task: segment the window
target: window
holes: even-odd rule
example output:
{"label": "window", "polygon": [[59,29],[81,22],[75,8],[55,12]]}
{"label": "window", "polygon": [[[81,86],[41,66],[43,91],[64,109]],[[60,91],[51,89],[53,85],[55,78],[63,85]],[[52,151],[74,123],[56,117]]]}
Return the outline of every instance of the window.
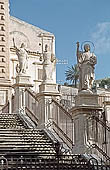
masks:
{"label": "window", "polygon": [[2,69],[2,73],[5,73],[5,71],[6,70]]}
{"label": "window", "polygon": [[1,41],[5,41],[5,37],[1,37]]}
{"label": "window", "polygon": [[5,48],[2,47],[2,50],[0,51],[5,52]]}
{"label": "window", "polygon": [[4,27],[2,25],[1,30],[1,31],[5,31]]}
{"label": "window", "polygon": [[4,5],[1,5],[1,9],[4,9]]}
{"label": "window", "polygon": [[5,20],[4,16],[1,16],[1,20]]}
{"label": "window", "polygon": [[5,60],[6,59],[2,58],[2,62],[5,62]]}

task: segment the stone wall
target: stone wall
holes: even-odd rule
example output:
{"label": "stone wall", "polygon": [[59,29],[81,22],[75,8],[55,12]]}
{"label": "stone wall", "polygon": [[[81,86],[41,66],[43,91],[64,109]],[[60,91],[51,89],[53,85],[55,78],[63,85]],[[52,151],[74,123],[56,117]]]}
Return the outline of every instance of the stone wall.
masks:
{"label": "stone wall", "polygon": [[[31,83],[32,83],[34,87],[32,88],[37,92],[39,92],[39,85],[41,84],[43,76],[43,54],[45,49],[45,45],[47,44],[49,48],[48,48],[51,53],[55,55],[55,38],[53,34],[43,30],[39,28],[25,22],[13,17],[10,17],[10,43],[9,41],[10,49],[10,78],[13,85],[15,83],[16,71],[16,66],[18,62],[18,58],[15,51],[14,46],[14,45],[18,47],[19,48],[21,44],[21,43],[25,43],[26,47],[26,49],[28,52],[29,59],[28,62],[29,69],[28,70],[28,75],[31,76]],[[56,65],[53,71],[53,78],[54,82],[52,83],[56,83]],[[13,40],[14,37],[14,42]]]}

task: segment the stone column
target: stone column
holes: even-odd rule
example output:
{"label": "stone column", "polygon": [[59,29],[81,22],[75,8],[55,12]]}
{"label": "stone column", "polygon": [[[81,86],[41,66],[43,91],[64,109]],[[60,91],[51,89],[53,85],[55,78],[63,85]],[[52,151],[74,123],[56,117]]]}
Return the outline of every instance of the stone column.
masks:
{"label": "stone column", "polygon": [[0,106],[0,110],[4,104],[9,100],[10,100],[10,95],[11,91],[10,86],[11,88],[11,83],[9,79],[9,4],[8,0],[0,0],[0,100],[2,101]]}
{"label": "stone column", "polygon": [[25,89],[33,86],[32,85],[30,82],[30,76],[24,75],[19,75],[21,74],[17,75],[16,80],[16,82],[13,86],[13,87],[15,90],[15,101],[14,99],[15,108],[14,112],[17,113],[21,113],[21,112],[25,114],[25,98],[26,100],[25,95]]}
{"label": "stone column", "polygon": [[106,101],[104,102],[105,110],[106,119],[109,125],[110,125],[110,101]]}
{"label": "stone column", "polygon": [[[76,154],[82,154],[87,153],[87,150],[90,146],[96,139],[93,139],[94,140],[90,142],[88,139],[88,136],[92,135],[87,133],[91,133],[88,130],[88,119],[91,115],[97,111],[101,111],[102,109],[99,107],[98,102],[98,95],[89,93],[82,92],[82,93],[80,92],[76,98],[75,101],[75,108],[74,106],[71,110],[74,124],[74,142],[73,153]],[[95,131],[95,126],[94,129]],[[92,136],[90,137],[92,138]]]}
{"label": "stone column", "polygon": [[60,94],[59,94],[57,85],[55,84],[41,84],[40,86],[40,90],[38,94],[37,93],[37,97],[39,102],[39,120],[38,124],[39,122],[38,126],[44,128],[46,124],[47,124],[50,119],[52,119],[52,104],[51,102],[52,98],[58,99],[60,98]]}

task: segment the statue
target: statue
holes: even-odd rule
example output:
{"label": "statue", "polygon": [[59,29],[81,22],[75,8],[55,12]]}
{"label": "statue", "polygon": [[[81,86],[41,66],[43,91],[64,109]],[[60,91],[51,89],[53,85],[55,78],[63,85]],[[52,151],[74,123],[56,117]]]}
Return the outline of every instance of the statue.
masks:
{"label": "statue", "polygon": [[83,51],[79,51],[79,42],[77,42],[77,60],[79,71],[79,91],[84,90],[89,90],[91,91],[93,85],[94,79],[94,69],[96,62],[97,64],[96,56],[95,56],[93,52],[92,54],[90,50],[90,46],[89,44],[85,44],[84,47],[84,53]]}
{"label": "statue", "polygon": [[47,43],[45,46],[45,50],[43,56],[43,61],[44,59],[43,64],[43,73],[44,77],[43,75],[43,81],[48,83],[52,83],[53,81],[53,76],[52,78],[54,66],[55,64],[54,63],[56,60],[55,56],[52,54],[50,53],[52,52],[49,52]]}
{"label": "statue", "polygon": [[[26,74],[26,72],[28,68],[28,54],[25,48],[25,44],[23,43],[22,43],[20,48],[19,49],[15,46],[15,42],[14,45],[14,46],[16,50],[16,53],[18,57],[19,64],[17,64],[16,69],[17,72],[19,73]],[[14,38],[13,41],[14,43]]]}

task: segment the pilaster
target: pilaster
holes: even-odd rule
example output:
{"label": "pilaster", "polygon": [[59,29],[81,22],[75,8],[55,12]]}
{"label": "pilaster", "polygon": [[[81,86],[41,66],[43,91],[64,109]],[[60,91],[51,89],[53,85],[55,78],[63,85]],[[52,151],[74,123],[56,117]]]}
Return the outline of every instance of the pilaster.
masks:
{"label": "pilaster", "polygon": [[28,88],[32,87],[32,84],[30,82],[30,76],[24,75],[19,75],[21,74],[17,75],[16,80],[16,82],[13,86],[13,87],[15,90],[15,94],[14,105],[15,107],[13,111],[16,113],[22,113],[20,112],[25,113],[25,105],[26,101],[24,100],[26,100],[25,93],[25,89]]}
{"label": "pilaster", "polygon": [[38,95],[37,93],[37,97],[39,102],[39,122],[38,126],[44,128],[48,121],[48,120],[52,118],[52,109],[55,109],[52,106],[51,102],[52,98],[59,99],[60,97],[60,92],[59,94],[57,84],[47,83],[42,83],[39,88],[40,89]]}
{"label": "pilaster", "polygon": [[6,104],[7,101],[10,100],[11,96],[11,83],[9,79],[9,1],[7,0],[0,0],[0,100],[2,101],[0,106],[0,110],[4,104]]}

